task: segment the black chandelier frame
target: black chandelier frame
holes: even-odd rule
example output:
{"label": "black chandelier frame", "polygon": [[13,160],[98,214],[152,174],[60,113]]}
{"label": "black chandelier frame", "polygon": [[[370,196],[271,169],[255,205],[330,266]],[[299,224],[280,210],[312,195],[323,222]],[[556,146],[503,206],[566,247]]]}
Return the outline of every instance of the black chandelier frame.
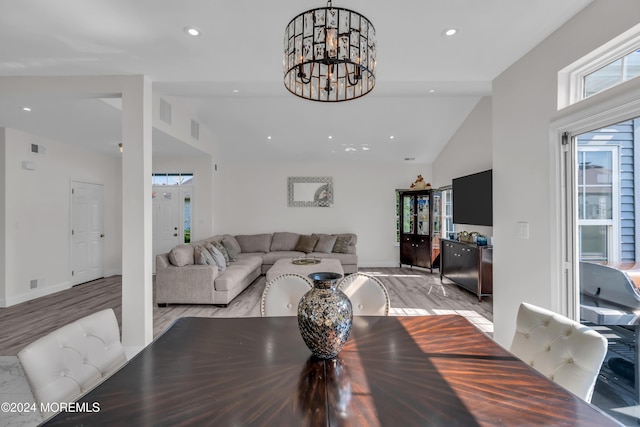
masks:
{"label": "black chandelier frame", "polygon": [[356,99],[368,94],[375,86],[376,47],[375,42],[375,28],[368,19],[361,14],[350,9],[333,7],[330,0],[326,7],[315,8],[299,14],[290,21],[285,30],[284,71],[284,83],[287,90],[297,96],[310,100],[325,102],[337,102]]}

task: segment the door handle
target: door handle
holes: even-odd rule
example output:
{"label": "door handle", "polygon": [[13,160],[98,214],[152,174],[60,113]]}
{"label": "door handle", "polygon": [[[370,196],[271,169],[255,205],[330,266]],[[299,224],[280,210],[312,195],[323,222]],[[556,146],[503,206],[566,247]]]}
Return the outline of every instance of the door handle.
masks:
{"label": "door handle", "polygon": [[101,233],[100,236],[102,238],[105,236],[104,233]]}
{"label": "door handle", "polygon": [[174,233],[173,236],[176,237],[179,235],[176,233]]}
{"label": "door handle", "polygon": [[174,227],[174,231],[175,229],[177,232],[178,228],[179,227]]}

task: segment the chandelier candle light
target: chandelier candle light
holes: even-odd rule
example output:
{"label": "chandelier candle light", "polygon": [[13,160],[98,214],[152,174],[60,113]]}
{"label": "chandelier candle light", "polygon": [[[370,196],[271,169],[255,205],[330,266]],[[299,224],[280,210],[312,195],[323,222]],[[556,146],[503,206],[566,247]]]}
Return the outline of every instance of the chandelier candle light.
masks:
{"label": "chandelier candle light", "polygon": [[309,100],[329,102],[336,102],[356,99],[369,93],[375,86],[376,49],[375,38],[375,28],[367,18],[352,10],[341,8],[334,8],[330,0],[325,7],[309,10],[300,14],[292,19],[285,29],[284,44],[284,85],[291,93]]}

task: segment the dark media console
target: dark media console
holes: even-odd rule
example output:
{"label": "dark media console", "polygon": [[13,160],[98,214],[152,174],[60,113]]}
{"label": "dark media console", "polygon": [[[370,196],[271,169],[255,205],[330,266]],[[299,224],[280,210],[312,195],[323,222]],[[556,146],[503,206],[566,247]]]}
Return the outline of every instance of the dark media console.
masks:
{"label": "dark media console", "polygon": [[479,301],[481,301],[483,296],[488,296],[492,295],[492,280],[493,276],[492,267],[492,246],[478,246],[474,244],[445,239],[441,239],[440,244],[440,281],[444,276],[462,287],[477,295]]}

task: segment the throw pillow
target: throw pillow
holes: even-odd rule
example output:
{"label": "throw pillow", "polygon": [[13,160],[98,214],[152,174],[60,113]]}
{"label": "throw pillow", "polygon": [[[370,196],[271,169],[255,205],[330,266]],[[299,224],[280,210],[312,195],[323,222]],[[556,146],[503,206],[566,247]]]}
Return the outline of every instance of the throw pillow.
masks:
{"label": "throw pillow", "polygon": [[339,235],[335,237],[337,238],[336,239],[332,252],[335,253],[348,253],[349,245],[351,241],[351,236]]}
{"label": "throw pillow", "polygon": [[333,249],[337,237],[333,235],[323,234],[318,235],[314,235],[318,237],[318,241],[314,249],[314,252],[331,253]]}
{"label": "throw pillow", "polygon": [[194,257],[196,265],[216,265],[216,264],[211,254],[205,247],[201,246],[194,246]]}
{"label": "throw pillow", "polygon": [[237,241],[235,246],[234,244],[229,237],[225,237],[222,241],[222,243],[227,252],[229,257],[231,261],[236,261],[240,249],[239,244],[236,249]]}
{"label": "throw pillow", "polygon": [[[238,256],[236,255],[242,252],[241,247],[239,243],[235,237],[233,235],[225,234],[221,240],[229,252],[229,248],[236,254],[234,258]],[[231,256],[231,251],[230,253]]]}
{"label": "throw pillow", "polygon": [[171,263],[175,266],[182,267],[180,266],[190,265],[194,264],[194,250],[192,245],[186,245],[182,244],[175,247],[170,251],[169,255],[169,259]]}
{"label": "throw pillow", "polygon": [[222,253],[225,260],[225,263],[228,265],[230,261],[230,258],[226,249],[222,243],[220,242],[213,242],[214,247],[216,248]]}
{"label": "throw pillow", "polygon": [[313,252],[315,246],[318,240],[318,238],[314,235],[301,235],[296,245],[295,250],[302,252],[309,253]]}
{"label": "throw pillow", "polygon": [[216,247],[212,244],[208,244],[206,247],[207,249],[211,254],[213,258],[215,263],[218,267],[219,272],[220,271],[224,271],[226,269],[227,265],[223,253]]}

